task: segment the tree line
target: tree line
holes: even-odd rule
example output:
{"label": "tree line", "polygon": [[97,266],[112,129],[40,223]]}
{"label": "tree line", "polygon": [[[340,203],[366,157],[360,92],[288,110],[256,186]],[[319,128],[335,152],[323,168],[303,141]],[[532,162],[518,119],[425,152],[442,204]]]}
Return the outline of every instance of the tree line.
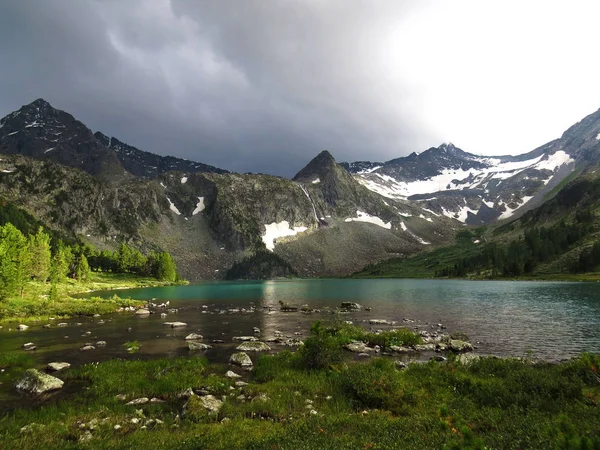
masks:
{"label": "tree line", "polygon": [[45,283],[49,281],[52,285],[50,295],[56,295],[56,286],[68,278],[83,282],[91,272],[129,273],[144,276],[153,276],[160,280],[175,281],[178,277],[173,259],[168,252],[151,253],[146,257],[138,250],[123,243],[116,251],[100,251],[89,245],[80,243],[68,244],[59,239],[53,238],[40,226],[35,233],[25,234],[11,223],[0,224],[0,300],[21,295],[27,283],[34,281]]}
{"label": "tree line", "polygon": [[[507,243],[491,243],[483,247],[478,254],[460,259],[452,266],[445,267],[435,272],[435,277],[464,277],[470,274],[479,274],[483,271],[490,272],[492,277],[505,276],[518,276],[533,273],[538,265],[551,261],[568,251],[577,243],[583,240],[593,229],[594,215],[590,209],[584,209],[576,213],[574,220],[570,224],[563,220],[550,227],[533,227],[524,231],[523,235]],[[574,273],[593,270],[596,265],[600,263],[600,243],[596,243],[593,247],[582,252],[577,262],[565,268],[569,271]]]}

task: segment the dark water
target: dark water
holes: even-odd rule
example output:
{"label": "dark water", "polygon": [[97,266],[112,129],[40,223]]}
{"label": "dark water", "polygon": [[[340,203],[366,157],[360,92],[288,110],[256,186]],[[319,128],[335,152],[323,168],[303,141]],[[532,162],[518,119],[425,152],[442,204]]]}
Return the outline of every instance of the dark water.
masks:
{"label": "dark water", "polygon": [[[440,323],[447,327],[446,332],[459,331],[467,333],[481,354],[522,356],[527,353],[549,360],[559,360],[587,352],[600,352],[600,284],[591,283],[464,281],[455,280],[315,280],[213,283],[185,286],[139,289],[116,292],[137,299],[157,298],[159,302],[170,301],[170,307],[179,309],[178,313],[171,313],[163,320],[158,313],[145,318],[124,312],[107,317],[70,319],[67,327],[57,328],[57,319],[49,329],[42,328],[44,323],[32,324],[29,330],[20,332],[4,327],[0,332],[0,352],[22,352],[21,345],[27,341],[37,344],[35,355],[40,364],[52,361],[65,361],[76,364],[118,357],[151,357],[189,355],[184,337],[191,332],[203,334],[205,344],[214,339],[225,340],[207,353],[208,359],[225,362],[235,346],[232,336],[253,335],[253,327],[260,327],[262,338],[272,337],[276,329],[291,337],[301,338],[308,334],[310,323],[316,320],[336,317],[333,311],[343,301],[355,301],[373,310],[343,314],[344,320],[351,320],[374,329],[387,327],[367,324],[368,319],[396,320],[398,324],[428,330]],[[279,300],[295,305],[308,305],[322,310],[312,314],[279,312]],[[106,341],[108,345],[89,352],[78,351],[84,343],[94,343],[100,340]],[[128,355],[123,343],[138,340],[142,347],[136,355]],[[172,329],[164,325],[164,321],[182,321],[188,324],[186,328]],[[404,323],[402,319],[412,319],[415,323]],[[112,296],[115,292],[102,292],[106,296]],[[277,311],[268,311],[269,305]]]}

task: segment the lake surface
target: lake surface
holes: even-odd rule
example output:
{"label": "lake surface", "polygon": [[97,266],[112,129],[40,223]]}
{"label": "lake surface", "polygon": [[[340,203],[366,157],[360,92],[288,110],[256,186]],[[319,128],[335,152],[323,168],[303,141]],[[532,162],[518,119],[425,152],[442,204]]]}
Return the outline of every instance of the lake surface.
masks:
{"label": "lake surface", "polygon": [[[169,313],[166,319],[160,318],[160,312],[146,317],[136,316],[129,312],[97,318],[80,318],[67,320],[67,327],[56,327],[59,320],[51,321],[51,328],[43,328],[44,323],[32,324],[28,331],[19,332],[6,326],[0,332],[0,351],[22,352],[21,347],[27,341],[37,345],[35,356],[41,365],[51,361],[65,361],[78,364],[118,357],[141,358],[190,355],[184,337],[191,332],[203,334],[205,344],[216,338],[225,341],[206,353],[208,359],[226,362],[236,345],[231,339],[236,336],[253,334],[253,327],[261,328],[261,339],[273,337],[277,329],[287,336],[301,339],[308,335],[310,324],[319,319],[333,319],[339,314],[334,311],[342,301],[353,301],[373,309],[339,315],[344,319],[375,329],[388,329],[388,326],[369,325],[368,319],[382,319],[397,321],[396,325],[423,330],[438,330],[438,322],[445,326],[444,332],[462,331],[469,335],[478,353],[505,356],[522,356],[526,354],[549,360],[559,360],[578,355],[583,352],[600,352],[600,283],[529,282],[389,279],[381,280],[327,280],[308,280],[252,282],[212,282],[195,285],[100,292],[106,298],[115,294],[148,300],[154,298],[159,302],[170,302],[169,308],[178,308],[178,313]],[[279,312],[279,301],[298,306],[307,305],[321,311],[313,314]],[[131,356],[123,346],[126,341],[137,341],[141,344],[140,352]],[[107,345],[88,352],[78,350],[86,343],[94,343],[100,340],[106,341]],[[186,328],[174,329],[164,325],[164,321],[182,321],[188,323]],[[425,359],[431,355],[416,355]],[[275,351],[283,346],[273,345]]]}

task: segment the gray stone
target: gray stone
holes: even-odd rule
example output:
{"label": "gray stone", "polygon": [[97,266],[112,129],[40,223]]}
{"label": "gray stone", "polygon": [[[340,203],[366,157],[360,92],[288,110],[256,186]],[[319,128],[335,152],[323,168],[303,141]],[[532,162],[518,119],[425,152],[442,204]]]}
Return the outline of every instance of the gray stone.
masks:
{"label": "gray stone", "polygon": [[86,345],[82,347],[81,346],[80,351],[88,351],[95,350],[95,347],[92,345]]}
{"label": "gray stone", "polygon": [[389,324],[391,323],[387,320],[383,319],[371,319],[370,318],[369,323],[373,325],[378,324]]}
{"label": "gray stone", "polygon": [[107,345],[106,341],[98,341],[97,343],[96,341],[96,346],[98,347],[105,346]]}
{"label": "gray stone", "polygon": [[231,378],[241,378],[241,375],[239,375],[234,372],[230,370],[225,373],[225,375],[226,377]]}
{"label": "gray stone", "polygon": [[246,353],[242,352],[238,352],[231,355],[229,362],[233,364],[238,365],[244,367],[248,367],[253,366],[252,360],[250,358]]}
{"label": "gray stone", "polygon": [[434,346],[436,345],[431,343],[429,344],[418,344],[414,346],[415,350],[420,352],[427,351],[435,351],[436,346]]}
{"label": "gray stone", "polygon": [[67,327],[68,325],[68,323],[58,323],[57,326],[60,327]]}
{"label": "gray stone", "polygon": [[212,413],[216,413],[223,407],[223,402],[212,395],[207,395],[199,398],[201,405]]}
{"label": "gray stone", "polygon": [[252,351],[257,352],[266,351],[270,351],[271,349],[266,343],[257,341],[255,342],[245,342],[239,345],[236,349],[239,351]]}
{"label": "gray stone", "polygon": [[126,405],[133,406],[137,405],[141,405],[149,403],[150,400],[146,397],[141,397],[143,398],[138,398],[128,402]]}
{"label": "gray stone", "polygon": [[16,330],[22,331],[26,330],[30,327],[28,326],[23,324],[19,324],[16,328],[18,329]]}
{"label": "gray stone", "polygon": [[408,353],[416,351],[413,348],[404,346],[390,346],[389,350],[394,352],[401,353]]}
{"label": "gray stone", "polygon": [[43,393],[62,388],[64,383],[62,380],[34,369],[28,369],[15,385],[18,390],[24,392],[38,395]]}
{"label": "gray stone", "polygon": [[233,336],[233,341],[251,342],[255,342],[259,339],[253,336],[235,336],[234,338]]}
{"label": "gray stone", "polygon": [[37,349],[36,348],[35,344],[31,342],[30,342],[22,345],[22,347],[25,351],[29,351]]}
{"label": "gray stone", "polygon": [[203,336],[199,334],[195,333],[192,333],[185,337],[185,340],[202,340],[203,338]]}
{"label": "gray stone", "polygon": [[465,353],[458,355],[456,359],[456,362],[463,365],[468,365],[480,359],[480,357],[479,356],[472,353]]}
{"label": "gray stone", "polygon": [[345,346],[346,349],[353,352],[358,353],[362,353],[375,351],[375,349],[373,348],[368,347],[364,342],[354,341]]}
{"label": "gray stone", "polygon": [[136,310],[135,314],[138,315],[149,315],[151,311],[145,308],[141,308],[137,310]]}
{"label": "gray stone", "polygon": [[47,370],[55,372],[69,368],[72,364],[65,362],[52,362],[47,365]]}

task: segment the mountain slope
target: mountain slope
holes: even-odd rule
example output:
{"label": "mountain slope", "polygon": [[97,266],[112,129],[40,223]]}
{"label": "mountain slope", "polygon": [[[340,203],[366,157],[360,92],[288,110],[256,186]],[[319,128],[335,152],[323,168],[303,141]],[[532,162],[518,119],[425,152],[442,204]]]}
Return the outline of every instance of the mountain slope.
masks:
{"label": "mountain slope", "polygon": [[594,272],[600,270],[600,166],[589,166],[586,174],[578,177],[562,186],[553,197],[538,207],[531,210],[514,220],[495,227],[463,230],[457,234],[455,245],[438,248],[431,252],[424,252],[408,258],[383,261],[366,268],[354,275],[361,277],[426,277],[441,276],[487,278],[524,276],[556,279],[569,278],[576,274]]}

